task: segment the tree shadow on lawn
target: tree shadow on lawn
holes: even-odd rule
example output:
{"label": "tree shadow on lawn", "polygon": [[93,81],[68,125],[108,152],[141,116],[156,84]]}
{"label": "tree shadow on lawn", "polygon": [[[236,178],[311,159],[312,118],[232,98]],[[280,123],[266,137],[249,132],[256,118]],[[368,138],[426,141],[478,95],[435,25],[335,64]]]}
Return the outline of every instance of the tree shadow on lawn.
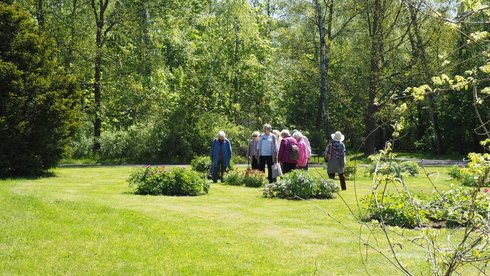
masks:
{"label": "tree shadow on lawn", "polygon": [[26,175],[18,175],[6,176],[2,176],[1,175],[0,180],[6,180],[10,179],[15,180],[24,180],[22,179],[29,180],[33,180],[40,179],[57,177],[57,174],[51,171],[46,171],[38,174]]}

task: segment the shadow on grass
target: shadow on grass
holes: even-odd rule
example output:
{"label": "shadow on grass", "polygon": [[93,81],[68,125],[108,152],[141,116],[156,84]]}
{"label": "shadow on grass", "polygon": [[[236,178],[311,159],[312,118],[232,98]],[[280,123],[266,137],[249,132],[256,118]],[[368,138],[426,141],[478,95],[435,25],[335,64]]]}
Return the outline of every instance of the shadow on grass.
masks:
{"label": "shadow on grass", "polygon": [[16,175],[0,176],[0,180],[5,180],[9,179],[16,180],[23,180],[21,179],[33,180],[47,178],[57,177],[57,176],[54,172],[50,171],[46,171],[38,174],[26,175]]}

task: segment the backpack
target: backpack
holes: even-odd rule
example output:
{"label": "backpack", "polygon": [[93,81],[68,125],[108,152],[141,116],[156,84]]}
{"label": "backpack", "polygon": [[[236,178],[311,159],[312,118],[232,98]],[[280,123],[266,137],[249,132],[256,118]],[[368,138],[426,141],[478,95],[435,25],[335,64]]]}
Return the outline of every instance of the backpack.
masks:
{"label": "backpack", "polygon": [[327,164],[330,159],[331,161],[332,156],[332,146],[333,145],[329,144],[326,149],[325,151],[324,158],[324,159]]}
{"label": "backpack", "polygon": [[299,148],[297,144],[291,144],[291,151],[289,155],[289,159],[292,161],[296,161],[299,160]]}

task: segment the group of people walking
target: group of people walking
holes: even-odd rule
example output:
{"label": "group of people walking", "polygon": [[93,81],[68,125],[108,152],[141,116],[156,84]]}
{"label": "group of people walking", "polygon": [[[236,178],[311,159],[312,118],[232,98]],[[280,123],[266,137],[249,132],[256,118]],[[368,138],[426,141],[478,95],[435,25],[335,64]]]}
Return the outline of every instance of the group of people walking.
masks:
{"label": "group of people walking", "polygon": [[[271,124],[264,124],[263,131],[262,135],[258,131],[252,132],[252,138],[248,146],[246,157],[252,169],[264,172],[267,165],[268,177],[269,183],[277,182],[277,174],[272,173],[278,170],[284,174],[296,169],[308,170],[308,161],[312,154],[310,142],[300,131],[293,130],[291,134],[287,128],[281,131],[273,130]],[[344,173],[346,153],[345,146],[343,142],[345,137],[338,131],[331,135],[332,140],[326,148],[324,157],[328,165],[328,174],[330,178],[335,179],[335,173],[339,175],[342,190],[346,189]],[[232,150],[230,142],[225,136],[224,132],[220,131],[217,138],[213,142],[211,148],[211,161],[212,159],[211,172],[213,182],[217,182],[218,178],[222,181],[226,169],[230,164]],[[276,167],[280,165],[280,169]]]}

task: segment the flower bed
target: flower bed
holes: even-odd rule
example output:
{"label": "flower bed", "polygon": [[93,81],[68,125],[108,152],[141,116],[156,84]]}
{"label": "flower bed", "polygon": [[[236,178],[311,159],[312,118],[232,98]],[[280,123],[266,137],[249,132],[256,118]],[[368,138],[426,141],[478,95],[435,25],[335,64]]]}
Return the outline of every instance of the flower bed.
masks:
{"label": "flower bed", "polygon": [[267,179],[264,173],[262,171],[249,169],[245,170],[246,171],[231,170],[225,174],[225,184],[230,185],[238,186],[255,187],[261,187],[265,184]]}

